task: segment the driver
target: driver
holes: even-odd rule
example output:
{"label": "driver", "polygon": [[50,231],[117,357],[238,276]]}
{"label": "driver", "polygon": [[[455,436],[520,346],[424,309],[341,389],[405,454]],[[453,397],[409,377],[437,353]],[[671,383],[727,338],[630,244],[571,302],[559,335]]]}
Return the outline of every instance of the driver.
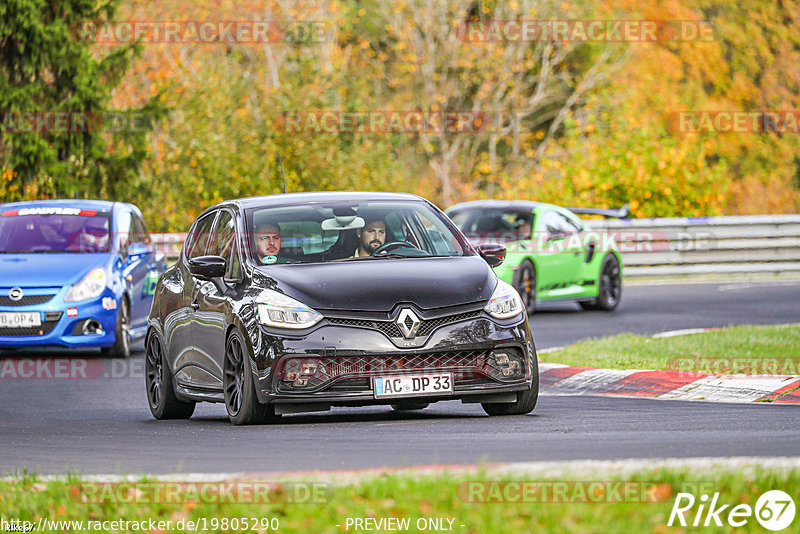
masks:
{"label": "driver", "polygon": [[370,256],[381,246],[385,243],[386,237],[386,225],[382,218],[368,220],[362,229],[357,230],[357,235],[359,239],[359,246],[354,253],[352,257],[361,257]]}
{"label": "driver", "polygon": [[515,221],[516,225],[516,229],[520,239],[530,239],[531,237],[532,225],[530,220],[526,218],[520,216]]}
{"label": "driver", "polygon": [[286,260],[277,256],[281,248],[281,235],[279,225],[268,223],[262,223],[257,228],[255,234],[255,244],[259,260],[264,264],[284,263]]}

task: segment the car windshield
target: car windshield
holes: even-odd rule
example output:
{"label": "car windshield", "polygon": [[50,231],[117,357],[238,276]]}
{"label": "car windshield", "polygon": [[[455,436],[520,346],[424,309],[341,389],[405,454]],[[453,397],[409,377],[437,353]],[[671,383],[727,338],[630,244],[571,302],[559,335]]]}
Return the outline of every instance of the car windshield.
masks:
{"label": "car windshield", "polygon": [[524,239],[530,239],[533,226],[534,215],[530,210],[489,208],[471,208],[454,212],[449,215],[453,221],[470,240],[481,238],[493,238],[503,242]]}
{"label": "car windshield", "polygon": [[49,252],[68,253],[98,253],[110,251],[110,218],[108,214],[95,211],[69,208],[25,208],[3,211],[0,215],[0,253],[45,253]]}
{"label": "car windshield", "polygon": [[467,244],[442,215],[423,202],[405,201],[371,201],[367,202],[336,202],[311,205],[254,209],[248,212],[249,243],[252,255],[261,264],[288,263],[316,263],[338,261],[355,261],[394,258],[458,256],[470,254]]}

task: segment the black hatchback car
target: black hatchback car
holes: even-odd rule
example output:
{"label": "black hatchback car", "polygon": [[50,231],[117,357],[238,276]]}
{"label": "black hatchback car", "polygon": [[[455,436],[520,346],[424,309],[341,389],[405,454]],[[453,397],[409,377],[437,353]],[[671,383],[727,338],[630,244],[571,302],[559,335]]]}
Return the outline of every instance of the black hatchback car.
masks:
{"label": "black hatchback car", "polygon": [[526,414],[534,409],[538,395],[537,358],[524,307],[516,290],[496,277],[491,268],[504,260],[505,248],[493,244],[476,250],[440,210],[424,199],[410,194],[337,192],[287,194],[226,201],[208,209],[193,223],[177,263],[159,277],[149,321],[146,343],[146,385],[149,408],[157,419],[190,417],[197,401],[223,402],[233,424],[275,422],[282,414],[328,410],[332,406],[390,405],[397,410],[423,409],[431,402],[458,399],[466,403],[480,403],[488,415]]}

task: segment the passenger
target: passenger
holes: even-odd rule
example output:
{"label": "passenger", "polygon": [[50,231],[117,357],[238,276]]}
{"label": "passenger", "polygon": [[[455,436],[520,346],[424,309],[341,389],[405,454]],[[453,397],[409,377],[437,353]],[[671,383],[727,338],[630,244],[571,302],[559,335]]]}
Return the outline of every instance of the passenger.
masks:
{"label": "passenger", "polygon": [[281,249],[281,235],[279,225],[267,223],[262,223],[257,227],[255,235],[255,244],[259,260],[264,264],[286,263],[286,259],[277,257]]}
{"label": "passenger", "polygon": [[357,230],[357,235],[359,239],[359,246],[354,253],[352,257],[361,257],[370,256],[381,246],[385,243],[386,237],[386,223],[380,218],[368,220],[362,229]]}

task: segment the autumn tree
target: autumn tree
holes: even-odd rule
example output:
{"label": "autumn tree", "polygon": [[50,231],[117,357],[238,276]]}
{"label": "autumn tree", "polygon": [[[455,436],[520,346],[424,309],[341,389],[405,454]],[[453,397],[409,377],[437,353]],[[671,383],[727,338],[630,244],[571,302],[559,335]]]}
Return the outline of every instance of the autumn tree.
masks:
{"label": "autumn tree", "polygon": [[611,55],[582,44],[549,39],[506,39],[503,33],[492,35],[491,26],[497,22],[528,20],[565,20],[572,16],[550,2],[538,0],[456,3],[445,0],[378,3],[388,34],[384,39],[393,56],[386,76],[394,81],[394,101],[431,110],[453,110],[486,113],[489,127],[476,129],[468,134],[443,130],[421,135],[419,144],[439,181],[442,203],[447,206],[455,199],[454,182],[470,175],[482,154],[489,153],[490,175],[499,172],[498,145],[502,143],[517,160],[521,156],[521,135],[539,130],[544,134],[537,140],[533,163],[561,130],[568,112],[580,105],[587,93],[603,81],[609,71]]}
{"label": "autumn tree", "polygon": [[[115,132],[108,129],[109,103],[115,87],[120,83],[137,51],[137,46],[132,43],[118,48],[99,58],[92,53],[90,39],[80,39],[74,30],[86,21],[103,21],[113,17],[115,2],[99,4],[91,0],[5,0],[0,6],[0,110],[4,118],[0,134],[0,167],[16,180],[4,189],[3,200],[44,196],[73,196],[77,194],[111,198],[130,182],[136,180],[141,163],[147,155],[145,142],[150,123],[159,112],[159,106],[151,101],[137,109],[115,116]],[[53,112],[66,112],[63,116],[69,117],[66,127],[43,127],[31,132],[18,126],[22,114],[31,112],[42,118]]]}

